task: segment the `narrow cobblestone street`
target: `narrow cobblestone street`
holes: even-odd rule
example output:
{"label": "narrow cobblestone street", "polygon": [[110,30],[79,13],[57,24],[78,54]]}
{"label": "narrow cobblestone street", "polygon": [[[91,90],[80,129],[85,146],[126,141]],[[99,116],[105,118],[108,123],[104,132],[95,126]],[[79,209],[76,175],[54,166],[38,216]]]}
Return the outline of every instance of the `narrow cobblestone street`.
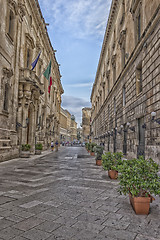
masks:
{"label": "narrow cobblestone street", "polygon": [[6,162],[0,163],[0,240],[24,240],[28,239],[33,240],[51,240],[55,239],[60,240],[83,240],[87,239],[108,240],[156,240],[160,239],[160,219],[159,196],[151,205],[150,214],[147,216],[136,216],[129,203],[128,196],[120,196],[117,192],[118,184],[118,180],[110,180],[107,173],[102,168],[95,165],[94,157],[90,157],[85,149],[81,147],[61,147],[58,152],[50,152],[46,155],[34,158],[26,159],[17,159]]}

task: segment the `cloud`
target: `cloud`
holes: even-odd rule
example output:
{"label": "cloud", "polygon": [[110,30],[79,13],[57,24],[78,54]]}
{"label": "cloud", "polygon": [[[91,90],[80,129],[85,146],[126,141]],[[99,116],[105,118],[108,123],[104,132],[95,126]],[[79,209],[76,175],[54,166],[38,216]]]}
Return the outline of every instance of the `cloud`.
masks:
{"label": "cloud", "polygon": [[93,83],[91,82],[87,83],[79,83],[73,84],[69,84],[67,85],[66,83],[66,87],[70,87],[74,88],[81,87],[81,88],[86,87],[92,87]]}
{"label": "cloud", "polygon": [[63,108],[68,110],[69,112],[75,116],[76,120],[77,123],[80,124],[82,120],[81,117],[82,119],[82,108],[85,107],[91,107],[91,103],[88,101],[82,98],[78,98],[71,96],[62,95],[62,106]]}
{"label": "cloud", "polygon": [[51,26],[54,32],[55,28],[59,30],[64,32],[64,30],[71,33],[74,37],[79,38],[86,38],[87,36],[94,35],[97,37],[99,36],[103,37],[104,33],[111,2],[111,0],[75,0],[66,0],[68,1],[60,0],[40,0],[40,4],[42,7],[44,14],[49,18],[46,20],[50,22],[50,28]]}

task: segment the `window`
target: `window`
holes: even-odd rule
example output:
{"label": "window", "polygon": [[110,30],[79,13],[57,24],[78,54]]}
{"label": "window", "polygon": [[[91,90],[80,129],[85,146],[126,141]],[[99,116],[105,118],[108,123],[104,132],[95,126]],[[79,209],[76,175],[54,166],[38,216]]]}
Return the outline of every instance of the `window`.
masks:
{"label": "window", "polygon": [[113,55],[112,58],[112,71],[113,83],[117,82],[116,81],[116,55]]}
{"label": "window", "polygon": [[42,68],[41,61],[39,64],[38,73],[38,78],[41,74]]}
{"label": "window", "polygon": [[114,114],[116,114],[116,98],[114,96]]}
{"label": "window", "polygon": [[113,70],[112,68],[113,72],[113,84],[116,80],[116,65],[115,64],[112,66]]}
{"label": "window", "polygon": [[108,104],[108,123],[110,119],[110,106]]}
{"label": "window", "polygon": [[126,53],[125,49],[125,45],[124,43],[121,51],[122,65],[122,69],[125,65],[125,51]]}
{"label": "window", "polygon": [[25,66],[23,66],[30,69],[31,68],[32,58],[33,49],[35,48],[34,42],[31,36],[27,33],[26,32],[26,37],[25,42],[26,40],[25,45],[26,45],[25,48]]}
{"label": "window", "polygon": [[121,51],[121,62],[122,70],[125,65],[125,61],[126,49],[126,30],[122,30],[120,34],[119,41],[119,43]]}
{"label": "window", "polygon": [[8,27],[8,34],[13,41],[14,38],[14,14],[12,10],[9,11]]}
{"label": "window", "polygon": [[136,73],[136,91],[137,95],[141,93],[142,91],[142,63],[141,63],[137,66]]}
{"label": "window", "polygon": [[142,10],[142,1],[137,0],[133,0],[131,6],[131,13],[133,17],[134,21],[134,25],[135,39],[135,43],[136,45],[139,41],[141,37],[142,29],[142,13],[141,8]]}
{"label": "window", "polygon": [[27,63],[26,67],[29,68],[30,64],[30,49],[27,49]]}
{"label": "window", "polygon": [[123,108],[126,104],[126,90],[124,85],[122,90],[123,100]]}
{"label": "window", "polygon": [[105,124],[105,111],[104,109],[103,116],[103,120]]}
{"label": "window", "polygon": [[141,34],[141,16],[140,11],[137,18],[137,30],[138,42],[140,40]]}
{"label": "window", "polygon": [[105,84],[103,84],[103,101],[105,101]]}
{"label": "window", "polygon": [[113,39],[113,44],[112,48],[114,49],[115,48],[116,36],[116,30],[114,28]]}
{"label": "window", "polygon": [[38,125],[39,115],[39,105],[37,108],[36,121],[36,125]]}
{"label": "window", "polygon": [[3,110],[8,111],[8,102],[9,92],[9,88],[8,84],[5,84],[4,98],[3,109]]}

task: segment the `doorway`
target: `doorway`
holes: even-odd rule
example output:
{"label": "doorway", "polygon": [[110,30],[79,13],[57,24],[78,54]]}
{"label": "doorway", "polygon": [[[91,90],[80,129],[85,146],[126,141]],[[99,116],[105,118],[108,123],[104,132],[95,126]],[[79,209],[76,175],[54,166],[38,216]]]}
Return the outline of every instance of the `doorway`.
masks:
{"label": "doorway", "polygon": [[137,153],[137,157],[142,156],[145,158],[145,128],[143,127],[144,125],[144,118],[142,117],[143,118],[139,118],[138,121],[138,140]]}
{"label": "doorway", "polygon": [[123,133],[124,131],[123,138],[123,154],[126,155],[127,153],[127,133],[126,124],[124,124],[124,128]]}

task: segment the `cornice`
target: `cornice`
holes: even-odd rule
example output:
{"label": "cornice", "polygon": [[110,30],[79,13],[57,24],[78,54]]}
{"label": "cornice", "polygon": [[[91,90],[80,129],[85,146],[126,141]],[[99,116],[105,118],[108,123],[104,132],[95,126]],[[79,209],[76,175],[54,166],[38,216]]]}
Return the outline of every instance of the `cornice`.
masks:
{"label": "cornice", "polygon": [[95,121],[99,115],[100,115],[106,104],[113,94],[115,90],[122,78],[124,78],[130,66],[132,65],[136,58],[140,53],[144,47],[146,42],[150,35],[154,30],[154,29],[158,23],[159,25],[160,19],[160,14],[159,16],[160,8],[160,3],[159,5],[153,16],[147,26],[142,35],[142,39],[141,40],[135,47],[126,64],[124,68],[118,77],[113,87],[108,95],[105,100],[98,112],[94,118]]}
{"label": "cornice", "polygon": [[95,85],[96,85],[98,78],[99,73],[101,66],[102,61],[105,49],[107,44],[108,38],[109,38],[112,27],[112,22],[114,18],[117,7],[120,1],[116,0],[112,0],[111,8],[110,11],[107,23],[105,34],[102,46],[102,48],[100,56],[98,65],[95,79],[92,90],[91,94],[91,98],[92,100]]}
{"label": "cornice", "polygon": [[[55,68],[55,72],[57,80],[61,94],[65,93],[64,92],[62,85],[60,80],[61,76],[59,68],[59,65],[56,59],[55,54],[55,50],[54,50],[49,37],[47,30],[46,24],[41,11],[40,6],[38,2],[38,0],[26,0],[30,3],[30,7],[34,16],[35,21],[38,26],[42,26],[39,29],[41,33],[41,37],[43,42],[44,42],[45,47],[45,51],[46,51],[50,54],[45,57],[48,58],[52,58],[52,62],[53,62]],[[37,47],[41,47],[39,42],[37,46]],[[37,32],[37,29],[35,29],[35,32]]]}

